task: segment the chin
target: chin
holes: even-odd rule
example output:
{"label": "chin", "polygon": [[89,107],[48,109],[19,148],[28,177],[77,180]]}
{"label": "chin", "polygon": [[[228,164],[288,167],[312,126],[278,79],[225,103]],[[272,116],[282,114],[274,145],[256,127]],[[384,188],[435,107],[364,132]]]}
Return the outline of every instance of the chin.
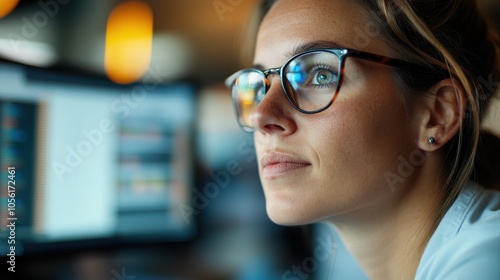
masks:
{"label": "chin", "polygon": [[285,207],[267,202],[266,203],[266,208],[267,214],[271,221],[278,225],[287,226],[297,226],[310,224],[316,222],[318,219],[308,213],[297,207]]}
{"label": "chin", "polygon": [[327,203],[329,207],[322,207],[316,198],[307,194],[307,192],[298,190],[300,187],[295,187],[275,185],[272,186],[264,185],[264,190],[266,209],[267,214],[270,220],[276,224],[286,226],[296,226],[314,223],[324,218],[326,213],[328,215],[331,209],[331,203]]}

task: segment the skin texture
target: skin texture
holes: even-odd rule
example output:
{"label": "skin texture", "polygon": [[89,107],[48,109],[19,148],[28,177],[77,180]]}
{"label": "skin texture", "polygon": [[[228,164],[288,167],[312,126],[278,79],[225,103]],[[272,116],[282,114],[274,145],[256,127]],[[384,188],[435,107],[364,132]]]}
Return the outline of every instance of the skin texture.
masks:
{"label": "skin texture", "polygon": [[[261,179],[266,200],[267,213],[274,222],[283,225],[299,225],[322,221],[332,222],[337,228],[347,246],[361,264],[370,279],[410,279],[418,264],[421,246],[425,245],[425,235],[433,230],[429,222],[442,200],[437,191],[441,183],[439,173],[443,158],[438,149],[456,133],[460,124],[459,112],[465,103],[452,80],[445,80],[428,90],[435,94],[418,102],[411,102],[405,107],[393,77],[392,67],[348,57],[345,67],[344,83],[333,105],[321,113],[309,115],[300,113],[291,106],[283,93],[278,75],[270,75],[271,86],[266,96],[249,117],[256,128],[254,135]],[[356,27],[363,31],[370,22],[361,7],[347,0],[319,0],[314,2],[295,0],[279,0],[264,19],[258,34],[254,63],[266,69],[280,66],[302,45],[320,41],[327,41],[343,47],[357,49],[391,57],[396,57],[378,37],[363,38],[363,45],[359,45],[360,40],[354,36]],[[401,158],[409,162],[412,154],[420,158],[418,165],[410,163],[412,172],[401,172]],[[391,185],[387,178],[388,174],[396,175],[403,179]],[[429,134],[438,139],[435,145],[427,144]]]}

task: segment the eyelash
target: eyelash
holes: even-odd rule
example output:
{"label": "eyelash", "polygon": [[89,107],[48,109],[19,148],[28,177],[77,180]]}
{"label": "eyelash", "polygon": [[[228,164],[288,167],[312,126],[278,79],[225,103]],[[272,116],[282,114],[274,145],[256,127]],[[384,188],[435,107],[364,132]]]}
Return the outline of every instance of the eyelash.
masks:
{"label": "eyelash", "polygon": [[326,70],[331,72],[337,75],[337,71],[331,68],[330,66],[322,64],[316,63],[318,64],[316,64],[312,66],[310,71],[308,72],[311,72],[319,70]]}
{"label": "eyelash", "polygon": [[[332,72],[334,75],[338,76],[338,75],[337,71],[331,68],[330,66],[318,63],[316,63],[316,64],[312,66],[309,72],[309,73],[313,73],[315,71],[320,70],[324,70]],[[313,87],[318,88],[327,88],[331,86],[327,85],[312,85]]]}

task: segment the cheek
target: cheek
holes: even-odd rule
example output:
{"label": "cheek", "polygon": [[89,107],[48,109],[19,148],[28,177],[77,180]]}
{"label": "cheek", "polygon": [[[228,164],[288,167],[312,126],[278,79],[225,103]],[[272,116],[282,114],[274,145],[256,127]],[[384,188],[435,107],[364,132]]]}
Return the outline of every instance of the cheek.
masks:
{"label": "cheek", "polygon": [[[371,98],[365,98],[348,100],[339,104],[324,117],[317,116],[314,120],[314,130],[309,130],[311,145],[318,155],[321,176],[328,179],[335,189],[341,188],[344,194],[348,195],[350,200],[370,200],[377,196],[388,194],[391,189],[388,185],[384,175],[397,169],[397,157],[406,153],[410,147],[409,142],[411,142],[406,124],[405,115],[401,102],[394,91],[382,91],[378,97],[376,92],[365,92],[365,94],[372,94]],[[393,97],[385,96],[389,94]]]}

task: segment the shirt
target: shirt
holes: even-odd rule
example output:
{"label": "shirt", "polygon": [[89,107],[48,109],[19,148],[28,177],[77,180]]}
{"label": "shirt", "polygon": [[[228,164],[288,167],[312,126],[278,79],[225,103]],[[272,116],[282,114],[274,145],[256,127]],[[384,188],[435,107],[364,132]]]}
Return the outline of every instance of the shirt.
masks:
{"label": "shirt", "polygon": [[446,213],[431,238],[424,252],[417,270],[415,279],[422,280],[446,279],[455,280],[496,280],[500,279],[500,192],[486,189],[473,182],[469,182]]}
{"label": "shirt", "polygon": [[[464,188],[452,205],[445,214],[430,239],[425,249],[418,266],[415,278],[417,280],[500,280],[500,191],[486,189],[471,180]],[[331,275],[332,279],[351,279],[360,280],[368,279],[360,267],[342,244],[338,249],[336,258]]]}

